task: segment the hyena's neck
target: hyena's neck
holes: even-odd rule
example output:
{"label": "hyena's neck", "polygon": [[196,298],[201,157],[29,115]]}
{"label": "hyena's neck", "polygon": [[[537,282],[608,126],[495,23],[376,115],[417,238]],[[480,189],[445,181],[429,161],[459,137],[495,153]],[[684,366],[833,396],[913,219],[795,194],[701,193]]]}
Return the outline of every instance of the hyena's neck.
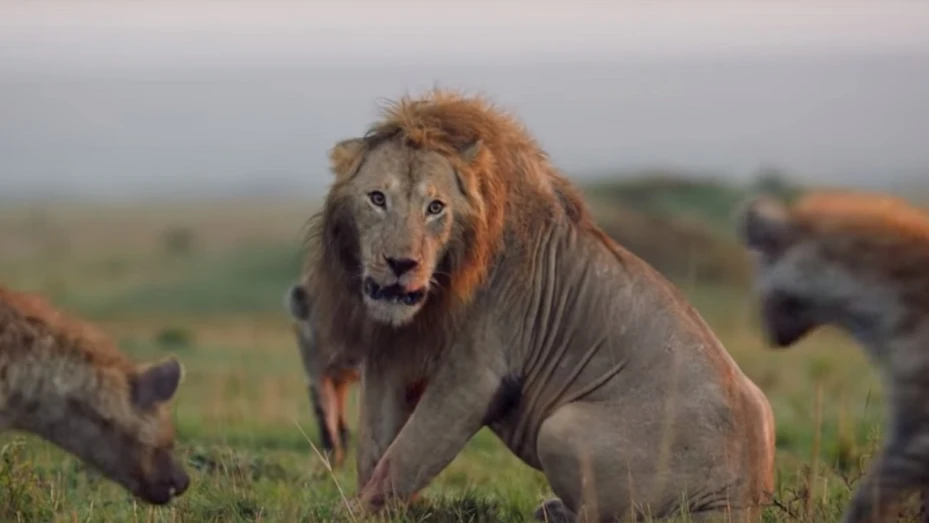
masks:
{"label": "hyena's neck", "polygon": [[888,372],[895,373],[895,368],[902,363],[901,358],[907,359],[912,352],[912,346],[922,344],[929,350],[929,325],[924,327],[922,319],[929,316],[929,312],[921,313],[906,305],[897,293],[888,292],[880,299],[864,296],[849,301],[831,322],[846,331],[863,347],[874,364]]}
{"label": "hyena's neck", "polygon": [[0,357],[0,374],[6,378],[0,384],[0,428],[7,428],[32,433],[80,456],[90,451],[89,446],[100,445],[100,441],[89,441],[85,436],[99,434],[103,421],[96,413],[93,398],[95,394],[91,369],[83,368],[83,364],[57,356],[36,357],[35,352],[13,359]]}
{"label": "hyena's neck", "polygon": [[888,379],[901,386],[908,384],[918,386],[924,390],[929,389],[929,321],[911,328],[905,329],[893,336],[888,336],[878,348],[883,352],[883,371]]}

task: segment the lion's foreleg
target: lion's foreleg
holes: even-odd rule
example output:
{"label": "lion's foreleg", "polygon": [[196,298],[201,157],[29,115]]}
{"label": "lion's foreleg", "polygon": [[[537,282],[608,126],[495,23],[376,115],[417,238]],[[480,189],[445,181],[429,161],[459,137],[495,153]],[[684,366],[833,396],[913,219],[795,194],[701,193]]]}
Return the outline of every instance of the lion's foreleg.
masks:
{"label": "lion's foreleg", "polygon": [[359,490],[368,482],[379,460],[399,432],[412,410],[406,399],[401,380],[392,379],[388,374],[372,365],[365,364],[360,383],[361,398],[357,434],[357,486]]}
{"label": "lion's foreleg", "polygon": [[450,368],[431,379],[413,413],[377,464],[369,481],[361,490],[360,497],[363,505],[370,508],[378,508],[391,498],[408,501],[411,496],[424,487],[455,458],[471,438],[484,424],[487,410],[500,383],[500,377],[487,370],[476,377],[473,370],[457,372]]}

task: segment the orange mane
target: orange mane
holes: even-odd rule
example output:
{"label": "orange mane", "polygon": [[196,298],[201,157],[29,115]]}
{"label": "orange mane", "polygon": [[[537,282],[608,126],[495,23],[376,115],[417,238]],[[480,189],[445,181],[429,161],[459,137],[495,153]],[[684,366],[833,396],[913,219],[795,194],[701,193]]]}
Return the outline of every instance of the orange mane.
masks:
{"label": "orange mane", "polygon": [[[462,233],[447,248],[448,279],[442,286],[444,295],[430,302],[409,329],[420,333],[444,330],[428,326],[449,323],[482,285],[506,241],[529,244],[537,237],[540,223],[567,221],[598,237],[620,256],[615,244],[594,225],[580,194],[550,163],[547,156],[520,122],[482,97],[466,97],[450,91],[434,90],[419,98],[406,97],[385,104],[380,120],[371,125],[362,139],[365,152],[384,142],[396,140],[411,148],[421,148],[441,153],[455,166],[463,192],[474,210],[472,214],[455,217]],[[380,327],[368,325],[360,298],[350,291],[358,280],[345,256],[358,248],[351,238],[353,227],[343,202],[348,198],[349,174],[360,165],[358,153],[335,147],[330,153],[330,168],[337,175],[321,213],[310,220],[306,238],[305,282],[317,297],[320,324],[353,331],[343,333],[347,339],[370,339],[379,337]],[[463,159],[461,152],[475,144],[474,155]]]}

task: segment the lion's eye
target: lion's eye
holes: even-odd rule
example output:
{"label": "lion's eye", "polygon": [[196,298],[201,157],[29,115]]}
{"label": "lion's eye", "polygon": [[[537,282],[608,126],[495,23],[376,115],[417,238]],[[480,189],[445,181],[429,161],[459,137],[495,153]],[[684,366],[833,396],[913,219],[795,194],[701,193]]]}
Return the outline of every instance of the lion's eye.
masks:
{"label": "lion's eye", "polygon": [[382,192],[378,191],[371,191],[368,196],[371,202],[375,205],[379,207],[384,207],[386,203],[386,197]]}
{"label": "lion's eye", "polygon": [[428,214],[432,215],[436,215],[440,213],[444,208],[445,204],[438,200],[434,200],[428,205],[427,210]]}

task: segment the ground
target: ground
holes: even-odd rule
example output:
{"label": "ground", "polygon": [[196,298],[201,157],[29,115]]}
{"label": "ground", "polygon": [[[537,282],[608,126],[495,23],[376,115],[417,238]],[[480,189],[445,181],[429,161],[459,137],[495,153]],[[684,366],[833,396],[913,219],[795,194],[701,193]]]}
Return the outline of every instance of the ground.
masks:
{"label": "ground", "polygon": [[[231,203],[157,210],[138,206],[89,208],[57,206],[0,209],[0,272],[4,285],[47,293],[57,304],[100,323],[139,361],[174,353],[188,369],[175,405],[180,451],[192,474],[192,487],[185,495],[164,509],[144,506],[61,451],[30,436],[14,433],[0,434],[0,521],[148,522],[333,521],[333,511],[355,490],[351,453],[346,469],[331,473],[315,449],[320,439],[309,405],[298,353],[281,302],[284,290],[297,274],[300,227],[314,205],[273,202]],[[750,295],[744,287],[684,277],[675,278],[713,327],[742,368],[766,393],[777,417],[777,501],[764,515],[765,522],[836,521],[881,436],[882,392],[874,372],[854,343],[834,331],[821,331],[790,350],[774,351],[763,346]],[[488,431],[482,431],[424,493],[424,502],[408,513],[394,515],[385,521],[514,522],[527,520],[538,503],[551,494],[542,475],[519,462]]]}

